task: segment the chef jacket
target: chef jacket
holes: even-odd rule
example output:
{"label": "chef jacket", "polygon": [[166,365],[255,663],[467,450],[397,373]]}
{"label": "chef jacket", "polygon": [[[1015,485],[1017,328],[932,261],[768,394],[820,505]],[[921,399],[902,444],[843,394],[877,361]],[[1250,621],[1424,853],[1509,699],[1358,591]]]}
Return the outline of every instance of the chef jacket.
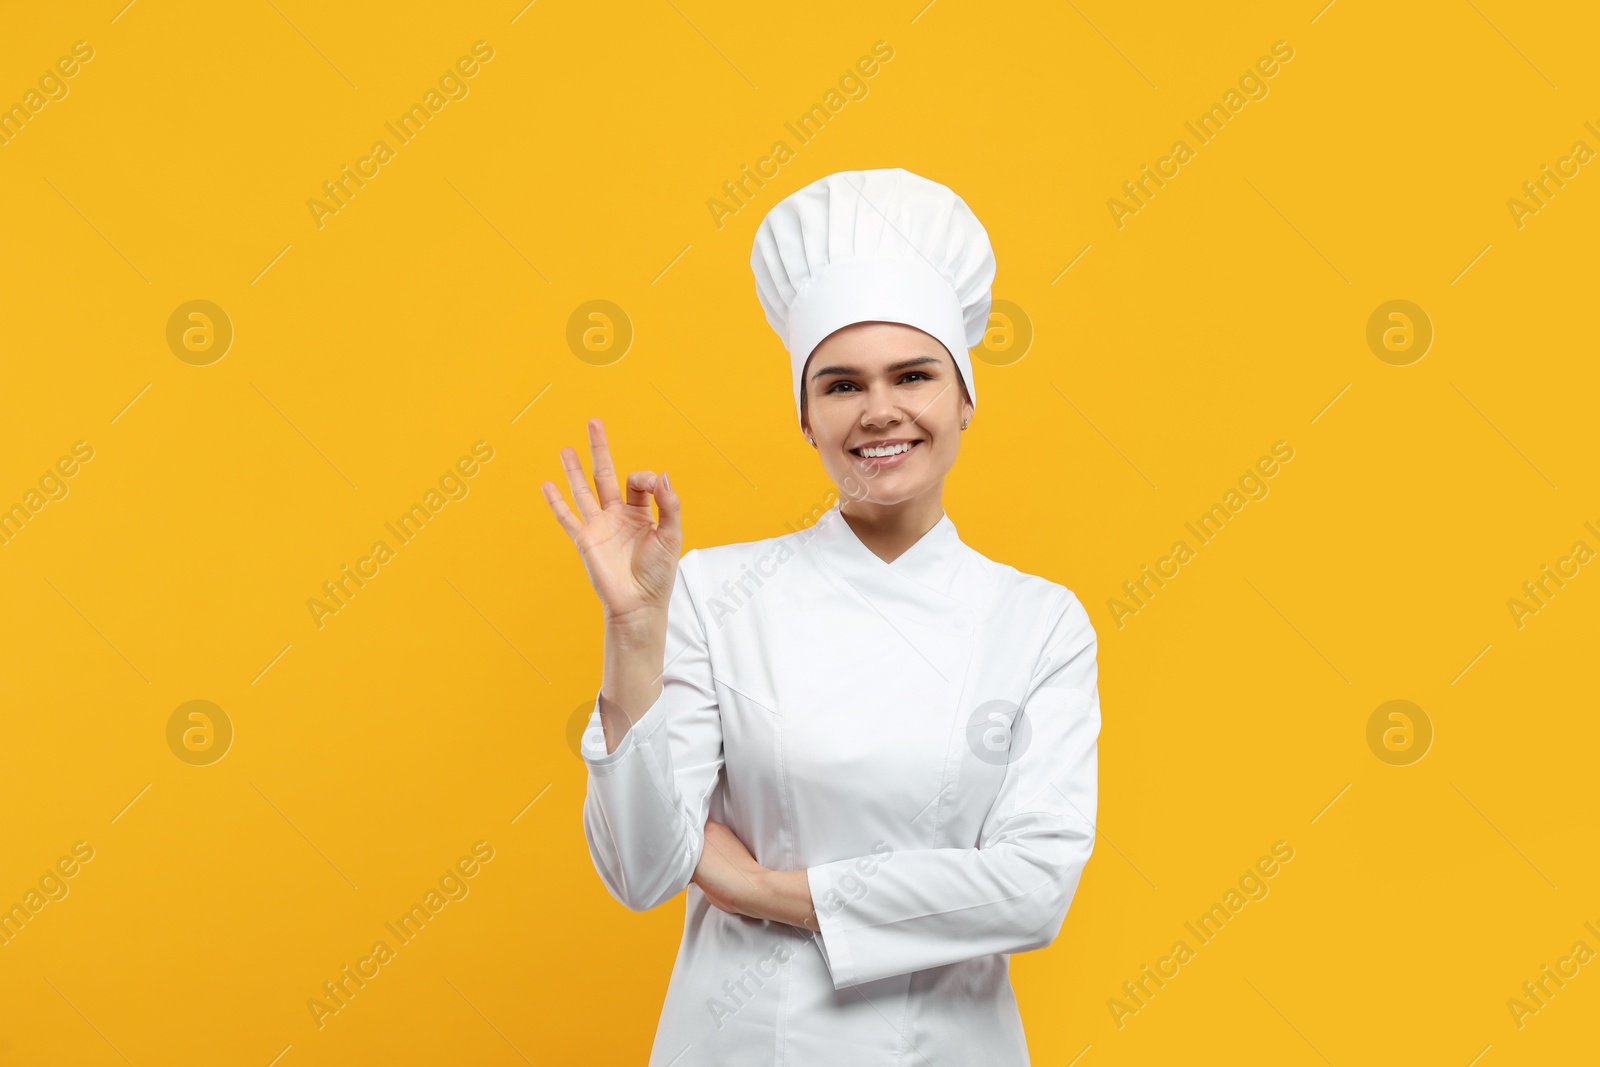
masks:
{"label": "chef jacket", "polygon": [[[773,1064],[797,1067],[1026,1065],[1030,1060],[1009,976],[1009,954],[1045,947],[1057,936],[1095,840],[1099,714],[1095,632],[1077,596],[1061,585],[990,560],[964,544],[947,514],[897,559],[885,563],[857,537],[835,504],[812,526],[770,539],[689,550],[680,560],[669,602],[662,693],[607,754],[597,704],[580,748],[589,773],[582,819],[590,855],[606,889],[630,910],[649,910],[687,889],[685,925],[649,1061],[650,1067]],[[765,868],[805,869],[821,932],[719,911],[690,880],[700,859],[707,817],[726,823]]]}

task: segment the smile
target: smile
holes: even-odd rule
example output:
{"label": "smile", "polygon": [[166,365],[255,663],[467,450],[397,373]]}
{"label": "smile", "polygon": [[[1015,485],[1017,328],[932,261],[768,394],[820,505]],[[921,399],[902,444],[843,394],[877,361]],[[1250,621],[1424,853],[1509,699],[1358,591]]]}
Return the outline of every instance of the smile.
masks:
{"label": "smile", "polygon": [[873,469],[885,469],[897,466],[905,462],[923,442],[919,441],[904,442],[878,447],[854,449],[850,450],[862,466]]}

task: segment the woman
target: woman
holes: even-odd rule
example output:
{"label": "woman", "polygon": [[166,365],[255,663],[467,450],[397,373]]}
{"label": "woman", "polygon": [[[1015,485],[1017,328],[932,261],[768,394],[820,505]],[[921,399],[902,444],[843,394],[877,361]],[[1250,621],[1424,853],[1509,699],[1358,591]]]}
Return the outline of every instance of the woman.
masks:
{"label": "woman", "polygon": [[940,501],[976,401],[969,354],[986,325],[994,263],[984,228],[948,188],[899,169],[832,174],[776,204],[759,228],[752,260],[763,310],[789,350],[801,426],[842,497],[809,528],[765,540],[682,551],[681,504],[665,472],[633,471],[620,493],[601,422],[589,420],[595,490],[571,447],[560,453],[581,518],[547,480],[544,495],[576,546],[605,611],[603,679],[582,751],[590,775],[583,820],[591,856],[608,891],[631,910],[654,908],[687,888],[685,928],[650,1060],[651,1065],[1022,1065],[1030,1060],[1008,973],[1008,954],[1046,946],[1057,936],[1094,842],[1099,715],[1095,634],[1079,600],[1063,586],[989,560],[962,543]]}

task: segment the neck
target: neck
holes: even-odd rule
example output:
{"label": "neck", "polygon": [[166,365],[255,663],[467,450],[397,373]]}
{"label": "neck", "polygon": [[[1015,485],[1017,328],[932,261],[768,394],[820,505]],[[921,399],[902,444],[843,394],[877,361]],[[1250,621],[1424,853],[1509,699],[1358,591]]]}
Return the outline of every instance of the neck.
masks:
{"label": "neck", "polygon": [[944,517],[940,486],[923,496],[893,504],[884,504],[866,500],[852,500],[840,505],[841,515],[862,543],[886,563],[891,563],[913,545]]}

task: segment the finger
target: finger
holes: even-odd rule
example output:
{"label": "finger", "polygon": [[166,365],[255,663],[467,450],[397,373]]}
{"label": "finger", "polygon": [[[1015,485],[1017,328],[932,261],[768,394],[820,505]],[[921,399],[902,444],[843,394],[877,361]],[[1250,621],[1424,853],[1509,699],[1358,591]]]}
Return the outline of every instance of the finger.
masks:
{"label": "finger", "polygon": [[655,481],[654,494],[659,512],[657,532],[664,542],[675,550],[681,549],[682,541],[681,512],[681,501],[672,486],[667,472],[663,472]]}
{"label": "finger", "polygon": [[570,509],[555,483],[547,480],[541,486],[542,492],[556,519],[568,536],[575,540],[583,524]]}
{"label": "finger", "polygon": [[588,421],[593,467],[593,478],[598,491],[599,504],[603,507],[608,507],[621,500],[615,472],[602,420],[594,417]]}
{"label": "finger", "polygon": [[650,501],[650,491],[656,484],[658,477],[653,471],[636,471],[629,474],[626,482],[627,504],[635,506],[648,506]]}
{"label": "finger", "polygon": [[569,446],[562,449],[560,455],[566,473],[573,498],[586,523],[600,514],[602,510],[589,486],[576,451]]}

